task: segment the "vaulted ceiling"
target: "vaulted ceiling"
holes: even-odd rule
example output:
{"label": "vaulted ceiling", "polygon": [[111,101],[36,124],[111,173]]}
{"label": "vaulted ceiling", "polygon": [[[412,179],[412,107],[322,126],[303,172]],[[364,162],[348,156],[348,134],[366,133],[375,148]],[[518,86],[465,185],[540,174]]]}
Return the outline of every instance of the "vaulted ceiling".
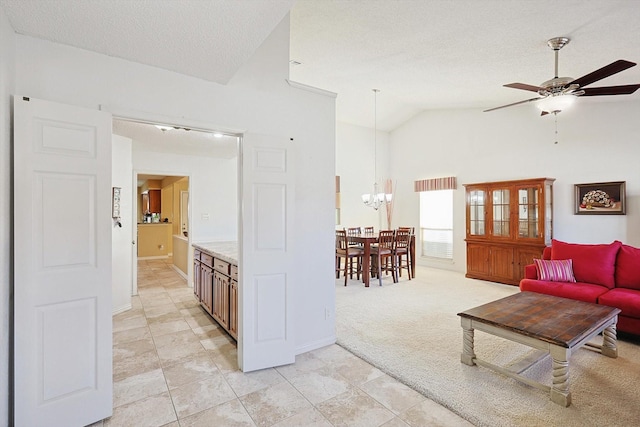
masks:
{"label": "vaulted ceiling", "polygon": [[[392,130],[421,111],[446,108],[471,108],[481,110],[529,98],[532,93],[501,87],[505,83],[519,82],[536,85],[553,77],[554,55],[546,43],[547,39],[558,36],[570,36],[571,42],[560,51],[560,75],[577,78],[619,59],[640,62],[640,9],[637,0],[588,1],[584,0],[450,0],[256,0],[252,1],[140,0],[0,0],[13,27],[18,33],[38,37],[225,84],[260,45],[277,24],[291,10],[291,59],[301,64],[291,66],[291,79],[337,92],[337,120],[369,127],[373,127],[373,88],[378,88],[378,129]],[[593,86],[640,83],[640,65],[605,79]],[[640,93],[627,96],[581,98],[578,102],[613,102],[639,100]],[[512,108],[531,108],[533,120],[536,114],[530,104]]]}

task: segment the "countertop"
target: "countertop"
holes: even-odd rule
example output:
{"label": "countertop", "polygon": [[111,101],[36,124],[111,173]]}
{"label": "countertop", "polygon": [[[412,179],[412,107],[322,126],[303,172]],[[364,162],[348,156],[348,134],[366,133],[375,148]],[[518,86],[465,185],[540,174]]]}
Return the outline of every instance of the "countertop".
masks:
{"label": "countertop", "polygon": [[238,246],[237,241],[220,241],[216,242],[208,242],[192,243],[193,247],[232,264],[238,266]]}
{"label": "countertop", "polygon": [[138,222],[137,225],[170,225],[173,223],[169,222],[164,222],[150,223]]}

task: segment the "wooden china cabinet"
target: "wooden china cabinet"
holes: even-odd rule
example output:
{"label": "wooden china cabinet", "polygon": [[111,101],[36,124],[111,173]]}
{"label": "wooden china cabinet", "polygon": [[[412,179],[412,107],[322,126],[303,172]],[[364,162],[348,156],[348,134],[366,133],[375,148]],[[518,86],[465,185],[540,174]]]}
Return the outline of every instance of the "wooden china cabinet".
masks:
{"label": "wooden china cabinet", "polygon": [[515,285],[524,277],[524,266],[533,263],[533,258],[540,258],[545,247],[551,243],[552,234],[553,196],[552,189],[554,178],[538,178],[522,180],[465,184],[466,194],[466,217],[467,277]]}

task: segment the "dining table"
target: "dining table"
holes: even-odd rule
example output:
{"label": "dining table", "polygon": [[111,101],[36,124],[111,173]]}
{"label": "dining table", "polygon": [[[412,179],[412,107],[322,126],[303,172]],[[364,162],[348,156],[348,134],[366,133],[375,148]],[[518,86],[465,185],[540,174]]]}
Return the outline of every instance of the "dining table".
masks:
{"label": "dining table", "polygon": [[[348,236],[349,243],[358,243],[363,245],[363,260],[362,264],[363,280],[365,287],[369,287],[371,274],[371,244],[378,243],[379,232],[367,233],[362,232],[357,234],[352,234]],[[409,246],[409,261],[411,272],[411,277],[415,277],[415,235],[412,233]]]}

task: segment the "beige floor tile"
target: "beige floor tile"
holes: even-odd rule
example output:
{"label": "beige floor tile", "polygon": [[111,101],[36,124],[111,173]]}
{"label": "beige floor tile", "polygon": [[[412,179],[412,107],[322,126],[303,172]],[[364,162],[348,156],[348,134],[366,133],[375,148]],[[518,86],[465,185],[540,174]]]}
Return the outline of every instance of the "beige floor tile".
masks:
{"label": "beige floor tile", "polygon": [[368,382],[385,374],[383,372],[357,357],[352,355],[352,356],[341,361],[337,361],[332,364],[336,371],[345,377],[351,384],[358,385]]}
{"label": "beige floor tile", "polygon": [[186,321],[182,319],[175,320],[171,320],[167,322],[163,322],[153,323],[149,324],[150,330],[154,337],[173,333],[186,330],[190,330],[190,328]]}
{"label": "beige floor tile", "polygon": [[185,359],[185,358],[194,357],[207,353],[202,346],[199,341],[197,342],[190,342],[177,345],[169,345],[157,348],[158,356],[163,367],[167,367],[172,365]]}
{"label": "beige floor tile", "polygon": [[134,375],[140,374],[161,368],[160,362],[158,358],[156,350],[150,350],[150,351],[121,359],[113,362],[113,381],[118,381]]}
{"label": "beige floor tile", "polygon": [[155,344],[151,338],[147,338],[143,339],[119,344],[113,346],[113,362],[116,363],[126,358],[129,358],[139,354],[146,353],[150,351],[155,350]]}
{"label": "beige floor tile", "polygon": [[220,371],[224,374],[231,372],[238,371],[239,369],[237,358],[237,348],[229,343],[224,349],[209,350],[208,352],[210,356]]}
{"label": "beige floor tile", "polygon": [[408,409],[398,416],[412,427],[430,426],[439,427],[472,427],[472,424],[457,415],[446,408],[438,404],[431,400],[427,399],[422,402]]}
{"label": "beige floor tile", "polygon": [[214,338],[226,335],[226,332],[214,322],[210,325],[194,328],[192,330],[200,340],[205,340],[210,338]]}
{"label": "beige floor tile", "polygon": [[112,417],[105,420],[104,427],[155,427],[162,426],[177,420],[171,399],[168,392],[166,392],[118,407],[114,409]]}
{"label": "beige floor tile", "polygon": [[113,383],[113,403],[114,407],[120,406],[167,391],[167,387],[165,379],[161,369],[156,369],[151,371],[131,376]]}
{"label": "beige floor tile", "polygon": [[[381,427],[409,427],[409,424],[405,423],[401,418],[396,417],[391,420],[383,424]],[[420,426],[434,426],[431,424],[420,424]]]}
{"label": "beige floor tile", "polygon": [[113,344],[116,345],[129,342],[134,341],[151,338],[151,334],[149,328],[146,326],[143,327],[135,328],[117,332],[113,332]]}
{"label": "beige floor tile", "polygon": [[114,317],[112,328],[112,332],[118,332],[147,326],[147,321],[144,315],[141,310],[141,314],[126,318],[118,318]]}
{"label": "beige floor tile", "polygon": [[218,369],[207,353],[204,352],[197,355],[164,368],[163,370],[169,390],[192,382],[199,381],[218,373]]}
{"label": "beige floor tile", "polygon": [[188,417],[180,419],[180,427],[210,427],[214,426],[235,427],[253,427],[256,425],[237,398],[222,404],[221,404]]}
{"label": "beige floor tile", "polygon": [[226,402],[236,399],[236,395],[220,373],[216,373],[204,380],[183,385],[170,391],[176,412],[179,418],[185,417]]}
{"label": "beige floor tile", "polygon": [[199,313],[201,314],[189,315],[184,316],[184,320],[188,323],[191,328],[194,329],[211,325],[215,323],[215,321],[208,314],[204,313]]}
{"label": "beige floor tile", "polygon": [[304,373],[312,371],[326,366],[325,362],[317,358],[312,353],[302,353],[304,354],[297,355],[293,364],[277,367],[278,372],[286,378],[289,379]]}
{"label": "beige floor tile", "polygon": [[384,375],[361,385],[360,388],[368,394],[393,412],[397,415],[409,408],[418,404],[427,398],[391,377],[387,375]]}
{"label": "beige floor tile", "polygon": [[389,421],[394,418],[394,414],[367,394],[360,390],[354,388],[342,394],[319,404],[317,408],[334,426],[367,427],[379,426]]}
{"label": "beige floor tile", "polygon": [[233,389],[237,396],[242,396],[276,384],[284,382],[285,380],[275,369],[271,368],[246,373],[239,371],[227,372],[224,376],[227,382]]}
{"label": "beige floor tile", "polygon": [[300,426],[309,427],[332,427],[332,425],[316,408],[311,408],[286,419],[275,424],[271,427],[302,427]]}
{"label": "beige floor tile", "polygon": [[323,361],[327,364],[332,364],[338,362],[345,362],[354,357],[354,355],[348,351],[336,344],[332,344],[310,352],[314,357]]}
{"label": "beige floor tile", "polygon": [[261,427],[271,426],[276,423],[311,408],[311,404],[288,382],[284,382],[249,394],[239,398],[244,407],[257,425]]}
{"label": "beige floor tile", "polygon": [[349,390],[353,387],[346,379],[336,372],[329,366],[322,366],[324,367],[294,377],[289,380],[294,387],[308,400],[314,405],[339,395]]}

